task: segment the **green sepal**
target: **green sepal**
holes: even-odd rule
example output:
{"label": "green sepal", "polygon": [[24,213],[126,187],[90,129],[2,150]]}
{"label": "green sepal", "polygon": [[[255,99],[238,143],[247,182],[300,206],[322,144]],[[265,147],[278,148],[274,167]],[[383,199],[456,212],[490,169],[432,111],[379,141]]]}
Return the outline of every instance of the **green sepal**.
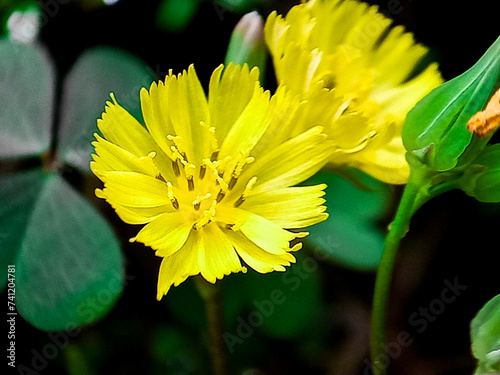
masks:
{"label": "green sepal", "polygon": [[497,374],[500,370],[500,295],[497,295],[485,304],[471,322],[471,338],[473,355],[478,359],[478,365],[475,374]]}
{"label": "green sepal", "polygon": [[[439,172],[447,171],[466,164],[472,160],[476,155],[488,142],[488,138],[482,139],[475,137],[467,130],[466,125],[468,121],[474,114],[482,109],[492,94],[500,74],[500,39],[499,37],[475,65],[463,74],[447,82],[433,90],[425,97],[408,113],[402,134],[404,145],[408,151],[407,158],[413,169],[423,163],[431,170]],[[465,152],[468,147],[475,152]]]}
{"label": "green sepal", "polygon": [[495,144],[486,147],[474,160],[464,173],[460,180],[460,185],[464,192],[482,202],[500,202],[500,144]]}

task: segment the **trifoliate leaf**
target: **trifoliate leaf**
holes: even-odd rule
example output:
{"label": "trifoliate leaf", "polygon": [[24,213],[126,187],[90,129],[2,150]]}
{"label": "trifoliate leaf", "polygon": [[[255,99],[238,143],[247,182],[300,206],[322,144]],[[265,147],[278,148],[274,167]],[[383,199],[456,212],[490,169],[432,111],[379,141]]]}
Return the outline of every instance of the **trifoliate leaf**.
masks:
{"label": "trifoliate leaf", "polygon": [[108,312],[122,292],[124,275],[123,261],[118,241],[107,223],[88,201],[81,196],[59,176],[55,174],[46,179],[33,208],[22,241],[16,262],[16,305],[19,312],[25,319],[39,329],[49,331],[65,330],[88,324],[102,317]]}
{"label": "trifoliate leaf", "polygon": [[55,77],[51,61],[45,49],[35,44],[24,44],[8,39],[0,39],[0,158],[12,158],[38,155],[49,149],[50,145],[53,116],[55,86]]}
{"label": "trifoliate leaf", "polygon": [[[0,265],[1,269],[5,270],[7,266],[14,264],[28,224],[30,220],[32,212],[41,189],[45,182],[47,176],[42,171],[37,169],[37,170],[10,175],[0,176]],[[0,289],[2,289],[7,281],[7,277],[0,278]]]}
{"label": "trifoliate leaf", "polygon": [[142,122],[139,97],[139,92],[142,87],[148,87],[154,78],[152,73],[146,64],[132,55],[118,49],[105,47],[97,47],[86,52],[81,55],[64,81],[63,96],[61,107],[61,120],[58,145],[62,159],[69,164],[86,172],[90,171],[89,163],[93,149],[91,143],[94,139],[93,134],[98,131],[96,124],[104,109],[105,102],[110,99],[110,92],[114,93],[119,103],[138,119]]}

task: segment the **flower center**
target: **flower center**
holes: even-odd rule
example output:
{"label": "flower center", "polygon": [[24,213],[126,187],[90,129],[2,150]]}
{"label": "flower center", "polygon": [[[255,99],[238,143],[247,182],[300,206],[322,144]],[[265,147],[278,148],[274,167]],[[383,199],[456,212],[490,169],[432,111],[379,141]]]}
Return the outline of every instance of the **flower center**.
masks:
{"label": "flower center", "polygon": [[[237,160],[230,156],[219,159],[216,142],[212,141],[212,152],[210,158],[204,158],[200,164],[196,165],[190,162],[182,147],[182,139],[178,136],[168,135],[167,138],[173,142],[171,149],[171,163],[175,178],[170,181],[165,181],[160,174],[159,178],[165,182],[167,189],[167,195],[173,207],[182,213],[186,221],[190,223],[193,229],[197,230],[215,220],[218,204],[232,204],[235,208],[243,203],[257,180],[256,175],[247,181],[241,195],[230,194],[234,187],[241,184],[239,177],[246,166],[254,162],[254,158],[250,156],[242,156]],[[209,129],[214,139],[213,130]]]}

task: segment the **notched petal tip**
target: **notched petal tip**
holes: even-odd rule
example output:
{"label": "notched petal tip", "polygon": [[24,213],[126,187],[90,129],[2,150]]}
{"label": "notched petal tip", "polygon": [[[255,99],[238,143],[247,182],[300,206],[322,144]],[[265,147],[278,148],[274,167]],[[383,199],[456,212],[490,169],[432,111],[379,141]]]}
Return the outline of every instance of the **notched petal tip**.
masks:
{"label": "notched petal tip", "polygon": [[104,199],[108,198],[107,197],[104,192],[103,189],[96,188],[94,192],[97,198]]}

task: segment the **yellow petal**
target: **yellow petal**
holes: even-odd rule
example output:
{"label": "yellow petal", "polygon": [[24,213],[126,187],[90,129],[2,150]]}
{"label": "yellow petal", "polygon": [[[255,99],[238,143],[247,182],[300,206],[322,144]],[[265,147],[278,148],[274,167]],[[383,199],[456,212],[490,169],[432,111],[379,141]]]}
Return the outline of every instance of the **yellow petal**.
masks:
{"label": "yellow petal", "polygon": [[256,67],[250,71],[247,65],[235,65],[231,63],[226,67],[220,65],[213,73],[210,81],[208,102],[211,119],[211,123],[215,128],[215,134],[220,146],[222,142],[233,125],[237,120],[252,98],[256,91],[256,87],[259,87],[259,72]]}
{"label": "yellow petal", "polygon": [[166,295],[172,285],[177,286],[186,280],[190,276],[194,276],[200,273],[198,258],[198,254],[200,250],[200,237],[198,232],[192,231],[183,248],[172,255],[163,259],[160,267],[158,279],[157,298],[159,301],[163,295]]}
{"label": "yellow petal", "polygon": [[275,190],[250,196],[244,201],[240,208],[250,211],[269,220],[283,228],[303,228],[321,222],[329,216],[325,213],[326,208],[323,204],[325,203],[324,194],[325,184],[305,187],[292,187]]}
{"label": "yellow petal", "polygon": [[157,176],[159,172],[151,158],[147,156],[142,157],[138,157],[126,150],[104,139],[97,134],[95,134],[96,141],[92,143],[95,149],[95,153],[93,156],[93,160],[91,163],[91,170],[99,177],[101,172],[112,171],[126,171],[142,173],[153,177]]}
{"label": "yellow petal", "polygon": [[241,231],[244,235],[258,246],[270,253],[278,255],[290,251],[290,241],[298,237],[304,237],[307,233],[293,233],[283,229],[282,227],[263,217],[242,209],[222,206],[217,210],[217,220],[224,224],[228,225],[233,231]]}
{"label": "yellow petal", "polygon": [[[325,163],[332,151],[332,145],[325,141],[326,136],[322,132],[322,127],[315,127],[288,141],[283,143],[271,151],[257,159],[248,169],[244,171],[240,177],[240,181],[245,181],[250,180],[253,176],[257,176],[257,181],[250,193],[255,194],[294,185],[310,177],[320,169]],[[231,192],[232,196],[240,196],[244,187],[242,183],[239,188]]]}
{"label": "yellow petal", "polygon": [[138,157],[146,156],[152,152],[156,151],[158,147],[148,132],[135,118],[122,107],[117,102],[113,94],[111,96],[114,103],[108,102],[101,119],[98,119],[97,123],[98,127],[105,139],[117,145]]}
{"label": "yellow petal", "polygon": [[262,88],[256,87],[252,98],[232,127],[231,127],[220,148],[219,155],[219,159],[223,159],[227,156],[232,156],[232,160],[247,156],[263,134],[267,130],[268,122],[264,121],[266,117],[269,106],[269,100],[270,94],[268,90],[264,92]]}
{"label": "yellow petal", "polygon": [[225,233],[238,253],[238,254],[246,264],[259,273],[267,273],[275,271],[285,271],[285,266],[289,266],[291,263],[295,263],[295,257],[291,254],[287,252],[279,255],[269,253],[256,245],[246,237],[240,233],[230,231],[226,229]]}
{"label": "yellow petal", "polygon": [[221,279],[226,275],[243,271],[245,270],[241,263],[235,250],[221,229],[215,223],[210,223],[199,230],[201,243],[200,244],[200,250],[198,254],[198,261],[201,274],[208,282],[215,283],[217,279]]}
{"label": "yellow petal", "polygon": [[111,197],[118,204],[131,207],[155,207],[172,204],[167,195],[167,188],[166,184],[158,179],[140,173],[132,172],[119,172],[111,171],[102,174],[102,179],[105,184],[104,192],[107,197]]}
{"label": "yellow petal", "polygon": [[120,219],[129,224],[145,224],[155,219],[166,212],[175,212],[171,204],[163,206],[139,208],[140,207],[128,207],[117,204],[112,198],[108,198],[107,201],[113,208],[116,212]]}
{"label": "yellow petal", "polygon": [[190,163],[200,164],[203,158],[211,157],[208,152],[210,145],[208,137],[204,136],[204,128],[203,124],[207,125],[211,124],[207,100],[197,76],[193,65],[191,65],[187,71],[177,77],[171,76],[165,84],[169,86],[167,107],[169,111],[172,124],[176,136],[180,137],[185,152]]}
{"label": "yellow petal", "polygon": [[171,143],[167,138],[167,134],[174,134],[174,129],[170,119],[170,111],[172,110],[168,104],[168,91],[169,87],[168,83],[171,78],[167,77],[164,82],[160,81],[158,83],[153,82],[147,91],[144,87],[140,92],[140,97],[142,114],[146,125],[149,132],[156,142],[167,155],[169,155]]}
{"label": "yellow petal", "polygon": [[192,229],[190,225],[186,223],[180,212],[165,213],[159,216],[141,229],[135,238],[130,240],[143,243],[156,251],[156,255],[163,257],[169,257],[178,251],[185,244]]}

